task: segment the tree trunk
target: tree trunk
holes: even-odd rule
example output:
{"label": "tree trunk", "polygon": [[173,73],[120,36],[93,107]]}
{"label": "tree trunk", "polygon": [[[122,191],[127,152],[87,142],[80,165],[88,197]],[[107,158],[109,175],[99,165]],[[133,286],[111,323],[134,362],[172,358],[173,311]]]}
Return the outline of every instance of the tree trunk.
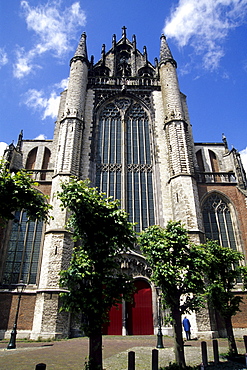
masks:
{"label": "tree trunk", "polygon": [[89,335],[89,370],[101,370],[103,369],[102,352],[102,337],[101,330],[100,330]]}
{"label": "tree trunk", "polygon": [[225,317],[225,323],[228,340],[229,350],[230,355],[237,355],[238,353],[238,352],[237,348],[233,331],[232,325],[231,316],[227,317]]}
{"label": "tree trunk", "polygon": [[173,324],[174,332],[174,342],[175,360],[179,367],[183,369],[186,368],[185,358],[184,353],[184,345],[182,333],[182,329],[181,314],[179,310],[175,308],[172,311]]}

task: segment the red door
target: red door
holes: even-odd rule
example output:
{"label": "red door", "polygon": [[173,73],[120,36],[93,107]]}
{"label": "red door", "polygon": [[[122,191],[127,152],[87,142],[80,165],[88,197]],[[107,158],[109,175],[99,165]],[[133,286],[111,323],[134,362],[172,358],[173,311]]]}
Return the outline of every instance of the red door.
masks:
{"label": "red door", "polygon": [[134,284],[136,289],[134,293],[133,299],[133,303],[127,304],[127,327],[129,335],[153,335],[153,325],[152,302],[152,294],[150,286],[148,283],[142,280],[136,280]]}
{"label": "red door", "polygon": [[109,321],[104,324],[103,326],[102,333],[105,335],[122,335],[122,304],[118,304],[118,306],[112,306],[109,313]]}

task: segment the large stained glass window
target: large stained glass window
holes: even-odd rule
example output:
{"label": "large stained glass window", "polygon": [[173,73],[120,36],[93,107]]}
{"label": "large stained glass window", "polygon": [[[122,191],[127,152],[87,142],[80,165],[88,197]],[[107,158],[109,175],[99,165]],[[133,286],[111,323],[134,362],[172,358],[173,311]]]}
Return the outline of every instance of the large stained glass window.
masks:
{"label": "large stained glass window", "polygon": [[26,212],[22,211],[23,212],[16,212],[15,216],[18,222],[13,222],[12,225],[8,246],[3,279],[3,284],[16,284],[21,280],[26,284],[36,284],[41,242],[43,222],[33,221],[29,221],[27,218]]}
{"label": "large stained glass window", "polygon": [[150,126],[148,116],[141,104],[126,98],[112,102],[105,106],[100,115],[98,126],[98,135],[96,160],[97,164],[96,179],[96,185],[100,191],[105,192],[107,196],[111,196],[115,199],[121,199],[121,206],[128,212],[130,221],[136,223],[136,230],[139,231],[155,223],[154,216],[153,181],[153,172],[152,157],[150,141]]}
{"label": "large stained glass window", "polygon": [[206,236],[209,239],[218,241],[221,246],[225,247],[229,247],[236,250],[236,242],[234,234],[233,225],[230,210],[228,205],[224,199],[219,195],[215,193],[209,196],[206,200],[203,205],[203,215],[204,225]]}

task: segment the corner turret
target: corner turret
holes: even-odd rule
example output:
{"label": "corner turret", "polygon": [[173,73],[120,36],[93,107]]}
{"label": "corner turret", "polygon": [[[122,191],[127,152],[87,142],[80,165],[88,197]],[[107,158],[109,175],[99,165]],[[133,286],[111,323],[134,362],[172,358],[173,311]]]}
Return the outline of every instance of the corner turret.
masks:
{"label": "corner turret", "polygon": [[84,62],[88,63],[87,49],[86,44],[86,33],[84,32],[81,36],[79,43],[73,58],[72,58],[70,62],[70,67],[71,65],[71,64],[77,60],[86,61]]}
{"label": "corner turret", "polygon": [[160,64],[170,62],[177,68],[177,64],[173,57],[167,42],[164,34],[161,35],[160,52]]}
{"label": "corner turret", "polygon": [[66,94],[65,103],[63,106],[63,114],[61,111],[61,120],[58,125],[59,129],[59,134],[58,141],[62,148],[57,154],[55,173],[67,173],[78,176],[79,175],[80,157],[81,145],[84,126],[84,115],[88,77],[88,72],[90,64],[87,57],[86,36],[84,32],[81,36],[78,46],[74,55],[70,62],[70,73],[68,87]]}

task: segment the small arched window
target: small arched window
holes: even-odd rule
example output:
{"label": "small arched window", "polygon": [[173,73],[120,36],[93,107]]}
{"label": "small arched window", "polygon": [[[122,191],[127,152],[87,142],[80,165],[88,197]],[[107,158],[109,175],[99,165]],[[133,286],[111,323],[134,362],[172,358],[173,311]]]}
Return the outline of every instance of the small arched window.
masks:
{"label": "small arched window", "polygon": [[35,168],[35,164],[37,155],[37,150],[38,148],[36,147],[32,149],[28,154],[28,155],[26,163],[26,169],[29,170],[33,170]]}
{"label": "small arched window", "polygon": [[209,150],[209,155],[211,164],[212,172],[219,172],[219,168],[218,161],[216,155],[213,151]]}
{"label": "small arched window", "polygon": [[46,147],[45,146],[44,157],[43,156],[42,170],[43,170],[41,174],[41,178],[39,179],[44,180],[46,179],[46,171],[48,168],[49,163],[51,154],[50,150]]}
{"label": "small arched window", "polygon": [[18,284],[21,280],[26,284],[36,284],[41,245],[43,222],[37,221],[31,221],[28,219],[25,211],[15,213],[16,222],[12,223],[8,245],[3,278],[3,285]]}
{"label": "small arched window", "polygon": [[230,209],[228,203],[219,194],[213,193],[215,194],[210,195],[203,204],[203,218],[206,237],[211,240],[215,240],[219,242],[223,247],[229,247],[236,250],[236,241],[234,233],[233,224]]}
{"label": "small arched window", "polygon": [[197,151],[196,154],[197,162],[200,172],[205,172],[205,169],[202,155],[202,151],[201,149]]}

